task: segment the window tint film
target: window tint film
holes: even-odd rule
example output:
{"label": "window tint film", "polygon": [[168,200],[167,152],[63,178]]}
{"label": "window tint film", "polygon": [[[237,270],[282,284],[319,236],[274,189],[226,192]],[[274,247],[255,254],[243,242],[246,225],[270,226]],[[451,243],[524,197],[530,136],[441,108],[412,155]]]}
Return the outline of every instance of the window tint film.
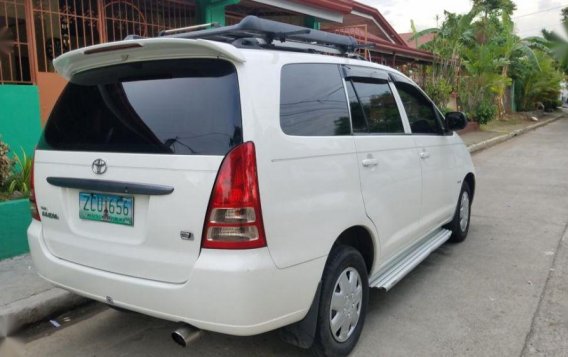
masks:
{"label": "window tint film", "polygon": [[[355,90],[360,102],[360,108],[362,108],[368,124],[368,132],[373,133],[391,134],[404,133],[404,128],[397,104],[392,92],[387,82],[373,82],[353,81]],[[358,109],[352,107],[352,113]]]}
{"label": "window tint film", "polygon": [[351,117],[353,129],[353,133],[368,133],[368,127],[364,112],[353,86],[353,82],[347,80],[346,84],[351,112]]}
{"label": "window tint film", "polygon": [[323,136],[350,135],[351,131],[347,101],[342,79],[337,65],[329,64],[292,64],[283,66],[281,80],[280,122],[282,130],[288,135],[307,136]]}
{"label": "window tint film", "polygon": [[408,83],[396,82],[395,85],[398,91],[402,101],[413,133],[418,134],[444,134],[438,117],[435,110],[434,106],[427,97],[422,94],[419,89],[413,85]]}
{"label": "window tint film", "polygon": [[211,59],[190,59],[131,63],[87,71],[74,76],[63,92],[46,125],[43,136],[38,147],[42,149],[83,151],[201,155],[224,155],[234,146],[242,142],[240,98],[237,77],[234,66],[226,61]]}

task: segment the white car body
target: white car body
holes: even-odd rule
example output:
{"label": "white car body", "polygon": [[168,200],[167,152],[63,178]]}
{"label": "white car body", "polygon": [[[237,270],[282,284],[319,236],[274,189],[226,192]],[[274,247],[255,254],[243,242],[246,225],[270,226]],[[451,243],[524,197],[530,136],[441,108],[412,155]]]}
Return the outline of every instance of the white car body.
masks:
{"label": "white car body", "polygon": [[[279,117],[281,71],[283,66],[296,63],[332,64],[365,67],[389,74],[402,75],[391,68],[355,59],[312,54],[236,48],[232,45],[204,40],[158,38],[125,41],[136,46],[88,55],[81,49],[66,53],[55,61],[56,70],[68,79],[84,71],[116,64],[164,59],[207,58],[225,59],[235,66],[238,78],[244,142],[254,142],[263,219],[267,245],[261,248],[238,250],[206,249],[201,247],[202,230],[212,187],[223,159],[222,155],[172,155],[44,150],[38,149],[35,154],[35,188],[37,203],[43,214],[41,222],[34,219],[28,230],[29,246],[39,274],[52,283],[83,296],[122,308],[173,321],[187,323],[202,329],[236,335],[253,335],[276,329],[302,320],[310,309],[330,250],[342,233],[355,227],[371,238],[373,247],[369,281],[375,287],[386,269],[411,248],[452,220],[463,181],[475,171],[468,151],[458,134],[434,135],[413,135],[399,96],[395,93],[406,135],[353,135],[326,137],[307,137],[286,135],[281,128]],[[173,194],[157,196],[135,195],[134,226],[130,227],[82,220],[78,216],[78,189],[57,187],[47,182],[49,176],[141,182],[175,187]],[[92,171],[92,162],[103,158],[109,166],[103,178]],[[444,241],[440,241],[422,252],[414,265]],[[193,239],[180,239],[180,231],[191,231]],[[92,50],[111,48],[112,43],[86,48]]]}

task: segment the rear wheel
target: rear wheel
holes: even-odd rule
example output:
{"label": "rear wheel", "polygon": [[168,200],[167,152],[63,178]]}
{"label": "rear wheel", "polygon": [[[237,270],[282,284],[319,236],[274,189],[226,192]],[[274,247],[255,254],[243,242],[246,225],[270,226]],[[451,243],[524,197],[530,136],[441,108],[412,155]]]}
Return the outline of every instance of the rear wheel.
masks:
{"label": "rear wheel", "polygon": [[319,356],[346,356],[353,350],[360,336],[364,324],[367,307],[369,286],[366,265],[360,253],[354,248],[347,246],[337,246],[332,250],[325,269],[322,281],[322,289],[319,307],[318,324],[315,342],[312,348],[315,354]]}
{"label": "rear wheel", "polygon": [[464,182],[461,190],[455,214],[453,219],[451,223],[445,227],[452,231],[452,235],[449,240],[451,242],[455,242],[456,243],[464,241],[466,238],[469,230],[471,211],[471,190],[467,182]]}

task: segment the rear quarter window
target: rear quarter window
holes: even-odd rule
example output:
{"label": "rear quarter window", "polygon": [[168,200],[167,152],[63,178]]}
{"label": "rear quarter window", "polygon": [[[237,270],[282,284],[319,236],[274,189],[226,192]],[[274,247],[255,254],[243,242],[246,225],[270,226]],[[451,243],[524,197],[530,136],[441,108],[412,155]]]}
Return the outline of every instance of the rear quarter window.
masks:
{"label": "rear quarter window", "polygon": [[242,124],[239,89],[236,69],[230,62],[214,59],[184,59],[131,63],[87,71],[75,75],[64,90],[49,118],[39,144],[38,149],[54,150],[191,155],[224,155],[233,147],[242,142]]}
{"label": "rear quarter window", "polygon": [[351,128],[349,116],[349,110],[342,78],[337,64],[290,64],[282,67],[281,78],[280,119],[281,128],[285,134],[299,136],[328,136],[351,135]]}

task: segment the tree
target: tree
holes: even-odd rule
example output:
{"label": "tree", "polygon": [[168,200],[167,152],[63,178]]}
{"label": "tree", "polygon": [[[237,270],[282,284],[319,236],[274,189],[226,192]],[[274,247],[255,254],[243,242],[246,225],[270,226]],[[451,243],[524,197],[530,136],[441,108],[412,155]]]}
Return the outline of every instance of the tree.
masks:
{"label": "tree", "polygon": [[430,51],[436,56],[431,71],[430,81],[426,83],[426,91],[433,97],[440,97],[442,103],[444,98],[441,94],[447,82],[458,92],[462,109],[481,122],[495,117],[501,117],[505,114],[504,99],[512,81],[510,74],[511,64],[522,58],[531,63],[538,70],[539,63],[533,51],[534,43],[518,37],[514,32],[514,23],[511,16],[516,7],[512,0],[474,0],[471,10],[465,14],[456,14],[445,12],[445,19],[441,27],[428,29],[415,33],[413,38],[418,38],[427,34],[435,34],[435,39],[421,47]]}
{"label": "tree", "polygon": [[461,15],[448,12],[444,12],[445,19],[440,28],[430,28],[418,32],[414,30],[414,34],[411,39],[418,41],[419,38],[430,34],[434,35],[433,40],[421,46],[421,48],[434,54],[433,66],[429,69],[430,75],[425,84],[425,89],[441,108],[444,108],[447,104],[452,91],[457,91],[457,80],[461,66],[461,53],[464,47],[469,46],[474,40],[474,35],[472,25],[473,21],[479,12],[478,8],[473,7],[469,13]]}
{"label": "tree", "polygon": [[473,0],[473,6],[479,8],[484,14],[485,18],[489,17],[491,14],[495,14],[504,15],[510,17],[516,9],[515,3],[511,0]]}
{"label": "tree", "polygon": [[535,53],[539,66],[535,68],[534,64],[525,57],[521,57],[511,65],[511,74],[514,79],[516,84],[515,89],[517,106],[520,110],[529,111],[537,108],[538,103],[542,103],[548,111],[557,107],[559,103],[560,89],[560,84],[564,77],[556,62],[546,51],[536,50]]}
{"label": "tree", "polygon": [[[550,51],[553,56],[559,63],[560,67],[564,72],[568,74],[568,41],[554,31],[549,31],[543,28],[542,33],[543,38],[534,38],[532,39],[534,43],[543,45],[547,47]],[[562,9],[561,14],[562,23],[564,28],[565,34],[568,34],[568,7]]]}
{"label": "tree", "polygon": [[501,78],[495,92],[498,96],[497,107],[498,105],[498,117],[502,118],[505,113],[504,101],[507,87],[512,83],[509,78],[509,71],[511,63],[520,58],[526,59],[534,68],[539,69],[539,62],[531,46],[531,42],[526,39],[522,39],[514,33],[514,22],[507,16],[502,16],[501,23],[501,28],[494,41],[497,43],[497,48],[494,49],[496,57],[500,59],[499,67],[501,67]]}
{"label": "tree", "polygon": [[463,15],[451,13],[446,11],[444,13],[445,19],[440,28],[430,28],[415,33],[411,39],[416,40],[422,37],[431,34],[435,35],[433,40],[423,45],[421,48],[433,53],[435,57],[435,62],[434,64],[435,70],[432,74],[433,77],[444,76],[451,81],[456,73],[456,70],[459,66],[460,53],[462,48],[471,44],[474,40],[474,35],[472,26],[472,22],[479,13],[478,8],[473,7],[469,13]]}

